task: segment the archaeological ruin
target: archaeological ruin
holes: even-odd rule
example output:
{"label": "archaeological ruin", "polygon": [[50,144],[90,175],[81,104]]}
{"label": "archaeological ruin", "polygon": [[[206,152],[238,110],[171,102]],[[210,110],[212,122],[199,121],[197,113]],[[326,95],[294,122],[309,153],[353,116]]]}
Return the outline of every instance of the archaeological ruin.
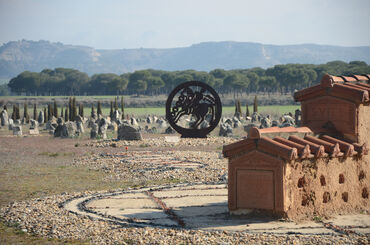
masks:
{"label": "archaeological ruin", "polygon": [[254,211],[260,211],[277,214],[292,219],[300,219],[329,216],[333,214],[339,214],[369,211],[370,169],[370,160],[367,147],[370,143],[370,102],[369,95],[370,89],[370,75],[338,76],[324,75],[319,84],[299,91],[294,94],[295,101],[301,102],[302,120],[300,128],[291,127],[283,128],[275,127],[263,129],[251,128],[246,139],[224,146],[223,151],[224,156],[228,158],[228,206],[231,214],[245,214]]}

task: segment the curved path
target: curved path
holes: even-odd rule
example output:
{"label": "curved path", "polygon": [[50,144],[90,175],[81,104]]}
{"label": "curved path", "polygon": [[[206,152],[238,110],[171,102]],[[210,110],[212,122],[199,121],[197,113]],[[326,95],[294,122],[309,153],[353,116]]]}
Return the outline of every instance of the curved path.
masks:
{"label": "curved path", "polygon": [[259,218],[250,218],[230,216],[228,213],[227,202],[227,186],[224,184],[200,184],[198,185],[189,185],[161,186],[121,192],[116,192],[104,194],[87,196],[70,200],[64,204],[64,208],[74,213],[88,216],[94,219],[100,219],[109,221],[126,226],[152,226],[178,228],[237,231],[258,232],[282,234],[324,234],[349,233],[370,234],[370,215],[355,215],[339,216],[331,220],[327,220],[323,222],[309,222],[298,224],[291,222]]}

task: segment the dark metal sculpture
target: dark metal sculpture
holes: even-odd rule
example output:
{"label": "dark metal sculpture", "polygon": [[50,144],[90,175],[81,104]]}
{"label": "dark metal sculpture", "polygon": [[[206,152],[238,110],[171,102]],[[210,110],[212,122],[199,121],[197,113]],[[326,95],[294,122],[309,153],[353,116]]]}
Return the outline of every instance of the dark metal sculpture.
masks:
{"label": "dark metal sculpture", "polygon": [[179,85],[170,93],[166,103],[166,117],[170,125],[184,138],[205,138],[218,124],[220,120],[222,112],[222,107],[220,99],[218,95],[213,88],[206,84],[198,81],[189,81],[191,82],[186,82]]}

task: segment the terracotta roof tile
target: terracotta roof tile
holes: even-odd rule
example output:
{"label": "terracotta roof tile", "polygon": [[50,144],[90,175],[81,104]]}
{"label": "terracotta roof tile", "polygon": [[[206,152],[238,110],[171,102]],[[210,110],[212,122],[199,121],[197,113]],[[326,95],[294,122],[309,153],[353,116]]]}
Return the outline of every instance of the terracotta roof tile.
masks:
{"label": "terracotta roof tile", "polygon": [[241,152],[247,152],[256,149],[256,144],[254,140],[249,139],[245,139],[228,145],[223,146],[223,153],[224,157],[230,157]]}
{"label": "terracotta roof tile", "polygon": [[294,94],[295,101],[303,101],[309,99],[314,98],[325,95],[329,95],[349,100],[359,104],[360,103],[366,103],[370,101],[369,95],[370,91],[369,89],[370,85],[368,84],[370,79],[369,75],[338,76],[332,76],[327,74],[322,77],[320,84],[299,91]]}
{"label": "terracotta roof tile", "polygon": [[273,140],[291,147],[297,148],[298,152],[300,158],[312,158],[313,156],[311,153],[311,152],[310,148],[308,144],[304,145],[296,143],[297,142],[290,141],[287,139],[280,137],[275,137]]}
{"label": "terracotta roof tile", "polygon": [[297,128],[292,127],[286,128],[275,128],[259,129],[255,128],[252,134],[249,134],[248,138],[232,144],[224,146],[223,153],[225,157],[233,158],[255,150],[269,154],[290,161],[298,158],[302,159],[309,158],[318,158],[330,156],[333,157],[342,157],[340,156],[350,157],[356,155],[368,155],[368,149],[366,144],[361,145],[357,143],[348,142],[326,135],[321,135],[318,137],[311,136],[306,134],[303,138],[291,134],[288,139],[279,136],[271,139],[262,135],[269,133],[270,132],[275,132],[279,131],[292,132],[301,131],[305,132],[310,131],[307,127]]}
{"label": "terracotta roof tile", "polygon": [[290,136],[288,139],[291,141],[295,142],[300,144],[309,145],[310,147],[311,152],[314,153],[316,158],[322,157],[326,157],[328,155],[325,153],[325,149],[324,146],[320,145],[314,143],[298,137],[296,136]]}
{"label": "terracotta roof tile", "polygon": [[326,135],[321,135],[319,138],[328,142],[336,144],[334,143],[336,143],[339,145],[340,149],[344,154],[346,156],[353,156],[357,154],[357,153],[354,149],[354,145],[351,144],[347,142],[342,141],[333,137]]}
{"label": "terracotta roof tile", "polygon": [[312,136],[305,136],[304,139],[308,141],[312,142],[316,144],[324,146],[325,151],[330,154],[330,156],[334,157],[343,156],[343,152],[342,154],[338,143],[332,143]]}
{"label": "terracotta roof tile", "polygon": [[365,81],[370,79],[366,76],[364,75],[353,75],[354,78],[358,81]]}
{"label": "terracotta roof tile", "polygon": [[307,127],[300,127],[298,128],[290,126],[291,127],[282,127],[284,128],[277,127],[273,127],[261,129],[259,129],[256,127],[251,127],[248,133],[248,138],[254,139],[258,139],[265,135],[276,133],[314,133]]}
{"label": "terracotta roof tile", "polygon": [[354,147],[355,150],[361,155],[367,155],[369,150],[368,149],[366,143],[365,143],[361,145],[357,143],[353,143]]}
{"label": "terracotta roof tile", "polygon": [[298,153],[297,149],[278,142],[266,137],[262,137],[258,140],[257,147],[258,149],[264,152],[271,153],[269,154],[277,155],[287,160],[294,160],[298,158]]}

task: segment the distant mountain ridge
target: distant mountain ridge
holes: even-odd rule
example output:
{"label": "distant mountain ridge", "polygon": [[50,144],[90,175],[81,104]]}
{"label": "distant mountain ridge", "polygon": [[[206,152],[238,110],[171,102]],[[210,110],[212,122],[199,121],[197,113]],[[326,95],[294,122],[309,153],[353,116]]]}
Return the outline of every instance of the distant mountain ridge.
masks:
{"label": "distant mountain ridge", "polygon": [[312,64],[321,64],[335,60],[341,60],[346,62],[358,60],[370,63],[370,46],[354,47],[346,47],[310,44],[290,45],[267,45],[258,43],[242,42],[207,42],[196,44],[189,47],[161,49],[148,49],[144,48],[136,49],[100,50],[85,46],[67,45],[45,41],[35,41],[24,40],[8,42],[0,47],[0,78],[8,78],[13,77],[26,70],[38,72],[46,68],[54,69],[58,67],[73,68],[85,72],[90,75],[98,73],[113,73],[120,74],[143,69],[157,69],[170,71],[192,69],[202,71],[208,71],[218,68],[227,69],[245,69],[255,67],[267,68],[279,64],[297,63]]}

